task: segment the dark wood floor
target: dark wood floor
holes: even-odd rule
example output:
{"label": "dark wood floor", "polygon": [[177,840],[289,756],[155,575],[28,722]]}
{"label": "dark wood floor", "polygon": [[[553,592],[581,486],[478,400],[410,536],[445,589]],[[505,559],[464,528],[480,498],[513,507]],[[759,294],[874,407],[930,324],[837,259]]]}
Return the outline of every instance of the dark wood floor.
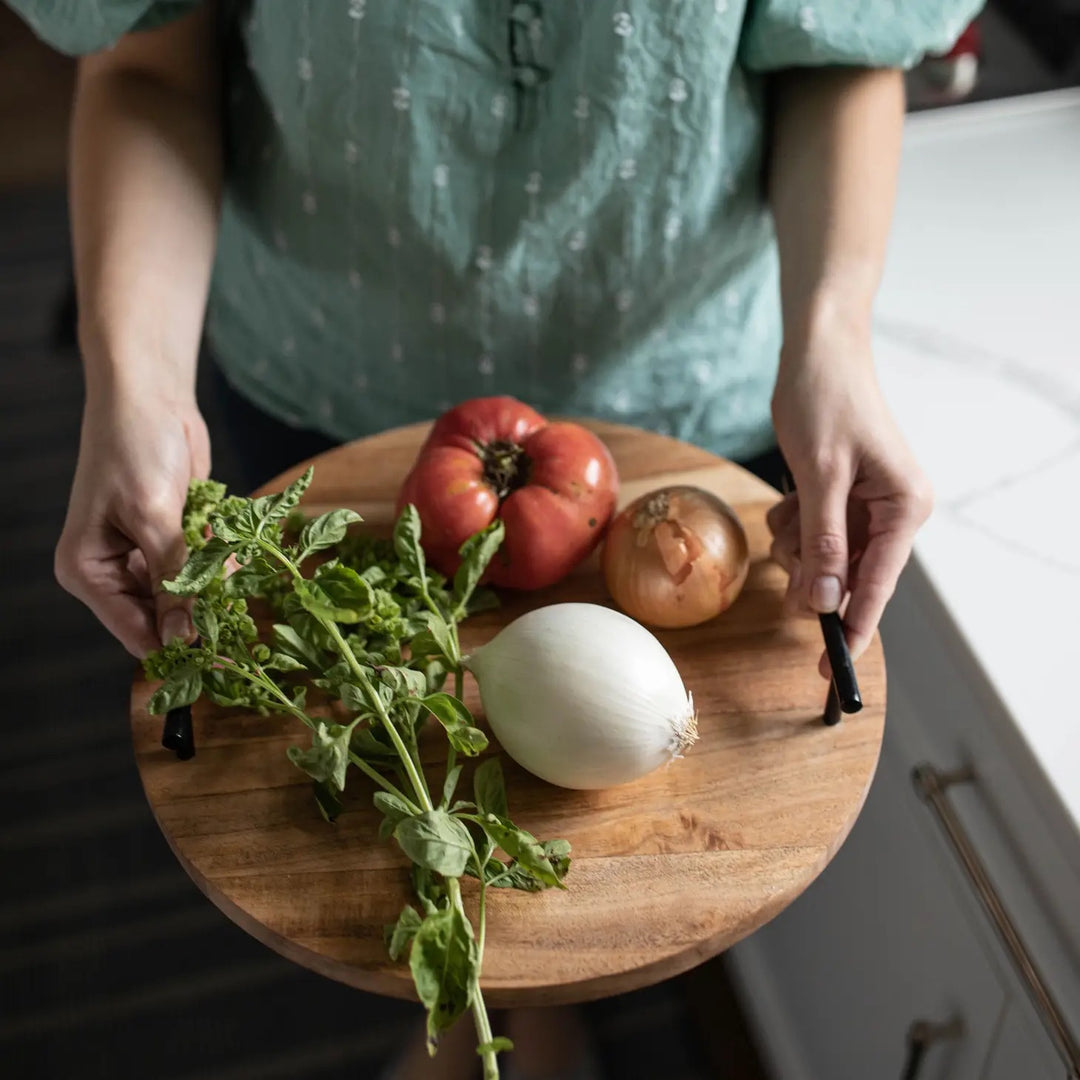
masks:
{"label": "dark wood floor", "polygon": [[[126,702],[132,663],[85,610],[53,584],[51,561],[75,461],[82,392],[79,363],[61,314],[70,274],[62,175],[71,66],[42,47],[0,6],[0,454],[8,508],[0,545],[0,684],[6,709],[0,764],[0,1074],[23,1080],[263,1080],[340,1080],[373,1077],[415,1016],[411,1006],[370,997],[319,978],[270,953],[235,927],[200,895],[176,864],[147,810],[130,753]],[[761,1080],[762,1075],[720,962],[661,986],[590,1006],[586,1013],[609,1076],[621,1080]],[[215,471],[227,480],[232,464],[219,452]],[[208,421],[216,424],[212,399],[206,400]]]}

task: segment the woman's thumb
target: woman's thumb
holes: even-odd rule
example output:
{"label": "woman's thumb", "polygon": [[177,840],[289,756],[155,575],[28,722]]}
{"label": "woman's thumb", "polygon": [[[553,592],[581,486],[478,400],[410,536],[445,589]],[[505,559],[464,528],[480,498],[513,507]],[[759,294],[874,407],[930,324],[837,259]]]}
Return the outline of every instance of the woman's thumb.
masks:
{"label": "woman's thumb", "polygon": [[156,621],[162,646],[177,638],[188,642],[195,636],[190,614],[190,599],[174,595],[162,589],[162,582],[176,576],[187,560],[187,548],[179,522],[159,520],[148,523],[139,540],[146,561],[154,596]]}
{"label": "woman's thumb", "polygon": [[800,486],[800,551],[803,589],[806,602],[811,610],[822,613],[839,609],[846,587],[848,564],[848,550],[846,516],[847,488],[833,481],[825,484]]}

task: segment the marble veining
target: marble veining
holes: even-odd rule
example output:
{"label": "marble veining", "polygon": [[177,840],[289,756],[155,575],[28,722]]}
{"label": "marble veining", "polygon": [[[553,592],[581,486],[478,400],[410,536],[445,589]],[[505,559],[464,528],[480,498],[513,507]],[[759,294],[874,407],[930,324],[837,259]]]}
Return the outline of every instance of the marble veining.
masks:
{"label": "marble veining", "polygon": [[961,367],[968,367],[984,375],[995,375],[1041,398],[1054,408],[1062,411],[1076,423],[1080,439],[1080,350],[1067,362],[1063,356],[1060,365],[1047,366],[1033,363],[1023,358],[1007,355],[961,338],[950,332],[889,316],[879,316],[875,322],[875,331],[881,339],[911,348],[925,356]]}
{"label": "marble veining", "polygon": [[[1047,497],[1067,499],[1080,483],[1080,389],[1067,381],[1064,363],[1060,372],[1032,367],[1022,359],[998,354],[949,334],[912,323],[883,318],[875,324],[878,340],[899,347],[896,351],[913,351],[922,357],[987,376],[994,376],[1024,393],[1036,396],[1050,407],[1063,413],[1076,427],[1075,437],[1063,445],[1059,445],[1020,466],[987,476],[972,468],[972,487],[936,501],[935,513],[952,516],[957,522],[1002,546],[1007,551],[1036,559],[1064,573],[1080,577],[1080,544],[1037,527],[1023,527],[1021,539],[1016,530],[1002,530],[999,524],[1016,520],[1008,514],[987,519],[970,513],[986,500],[1014,490],[1026,499],[1025,485],[1062,465],[1072,465],[1061,492],[1049,492]],[[1011,436],[1032,441],[1032,432],[1018,431]],[[977,446],[969,448],[972,462],[980,460]],[[1056,549],[1067,539],[1067,553],[1063,555]],[[1022,517],[1025,522],[1031,517],[1025,512]],[[963,438],[962,430],[952,433]]]}

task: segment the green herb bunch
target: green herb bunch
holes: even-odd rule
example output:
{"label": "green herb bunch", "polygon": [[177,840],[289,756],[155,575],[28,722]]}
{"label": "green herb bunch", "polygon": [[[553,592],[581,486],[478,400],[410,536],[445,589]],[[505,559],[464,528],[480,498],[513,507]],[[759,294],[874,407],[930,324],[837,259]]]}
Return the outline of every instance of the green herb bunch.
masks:
{"label": "green herb bunch", "polygon": [[[312,478],[311,469],[282,492],[255,499],[227,496],[224,486],[209,480],[192,482],[183,521],[190,554],[181,572],[162,587],[174,594],[193,597],[194,645],[175,640],[144,661],[148,677],[164,680],[149,701],[149,712],[162,713],[205,697],[220,705],[287,714],[311,730],[310,746],[289,748],[289,759],[312,778],[317,806],[329,822],[340,813],[342,792],[355,769],[375,785],[374,805],[384,815],[379,836],[394,839],[412,862],[417,906],[407,905],[386,936],[391,958],[408,960],[419,998],[427,1010],[429,1051],[434,1055],[439,1034],[472,1009],[486,1080],[498,1078],[497,1052],[511,1048],[508,1039],[493,1037],[480,986],[488,886],[534,891],[563,886],[571,849],[564,839],[543,843],[511,822],[499,759],[487,758],[475,769],[472,800],[454,799],[462,768],[457,756],[478,756],[489,743],[462,700],[463,672],[458,625],[469,614],[496,602],[478,583],[503,538],[499,520],[463,544],[461,565],[451,582],[428,568],[420,542],[420,518],[412,505],[402,510],[390,541],[346,533],[361,517],[351,510],[337,509],[305,522],[297,507]],[[434,796],[421,766],[417,736],[433,718],[449,740],[445,781]],[[277,617],[270,641],[262,641],[247,604],[252,597],[268,604]],[[307,703],[308,684],[317,687],[348,718],[343,722],[313,714]],[[464,874],[480,880],[477,930],[465,911],[459,883]],[[302,572],[319,556],[311,576]],[[443,688],[452,676],[454,694]]]}

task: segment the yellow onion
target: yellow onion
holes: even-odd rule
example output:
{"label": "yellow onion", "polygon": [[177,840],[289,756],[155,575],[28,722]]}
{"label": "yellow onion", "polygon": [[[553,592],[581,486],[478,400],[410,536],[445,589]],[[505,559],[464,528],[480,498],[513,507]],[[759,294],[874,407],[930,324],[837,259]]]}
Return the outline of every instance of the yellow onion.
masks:
{"label": "yellow onion", "polygon": [[616,516],[609,526],[602,554],[603,573],[611,597],[622,610],[644,624],[664,628],[690,627],[713,618],[731,606],[745,583],[749,564],[747,537],[735,513],[727,503],[709,491],[686,485],[671,485],[639,497]]}

